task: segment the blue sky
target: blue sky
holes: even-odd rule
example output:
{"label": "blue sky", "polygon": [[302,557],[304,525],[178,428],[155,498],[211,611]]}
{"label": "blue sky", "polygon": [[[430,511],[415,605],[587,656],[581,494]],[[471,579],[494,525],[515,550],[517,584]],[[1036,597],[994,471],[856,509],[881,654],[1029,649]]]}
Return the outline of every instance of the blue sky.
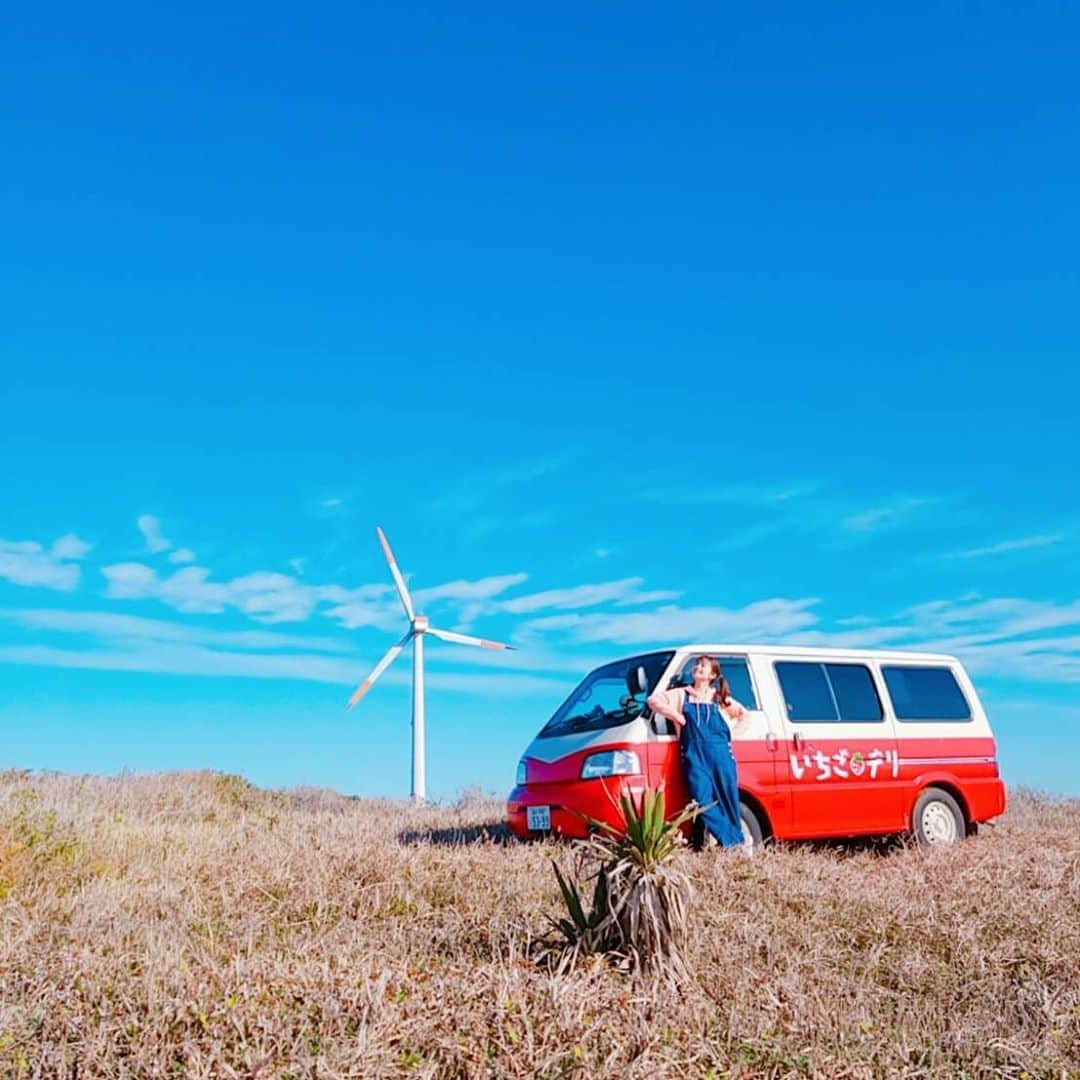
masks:
{"label": "blue sky", "polygon": [[886,13],[857,6],[562,5],[394,5],[189,6],[175,14],[138,7],[40,5],[8,16],[4,34],[1,308],[0,716],[6,765],[84,771],[220,767],[271,785],[317,784],[368,795],[408,791],[409,666],[402,660],[351,715],[342,703],[404,627],[373,530],[383,525],[422,605],[438,623],[518,643],[509,658],[434,642],[428,648],[429,792],[445,798],[470,785],[505,792],[521,748],[593,663],[677,639],[748,640],[944,648],[965,658],[992,716],[1007,780],[1080,795],[1080,523],[1076,477],[1080,140],[1074,83],[1080,14],[1064,5],[939,4]]}

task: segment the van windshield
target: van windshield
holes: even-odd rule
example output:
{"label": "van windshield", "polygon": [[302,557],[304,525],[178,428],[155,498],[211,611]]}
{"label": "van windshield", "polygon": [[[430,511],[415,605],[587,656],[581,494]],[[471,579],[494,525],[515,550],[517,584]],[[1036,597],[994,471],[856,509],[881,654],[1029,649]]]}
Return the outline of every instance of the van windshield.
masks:
{"label": "van windshield", "polygon": [[[652,691],[674,655],[673,651],[643,655],[613,662],[591,672],[563,703],[540,733],[539,738],[551,737],[618,726],[634,720],[644,712],[646,696]],[[646,675],[646,691],[631,696],[627,681],[628,674],[639,666],[644,668]]]}

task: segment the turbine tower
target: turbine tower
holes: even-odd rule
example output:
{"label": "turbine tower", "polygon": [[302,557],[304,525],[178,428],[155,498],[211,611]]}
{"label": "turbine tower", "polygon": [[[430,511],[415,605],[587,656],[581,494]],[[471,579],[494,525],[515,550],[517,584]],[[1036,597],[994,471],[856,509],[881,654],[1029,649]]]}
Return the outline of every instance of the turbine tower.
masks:
{"label": "turbine tower", "polygon": [[426,788],[425,773],[424,658],[424,636],[429,634],[448,642],[499,650],[510,650],[513,646],[432,627],[427,617],[415,613],[411,598],[385,535],[377,526],[377,534],[397,590],[410,624],[409,630],[383,657],[350,698],[346,708],[353,708],[397,657],[411,640],[413,648],[412,768],[411,783],[411,796],[414,803],[424,802]]}

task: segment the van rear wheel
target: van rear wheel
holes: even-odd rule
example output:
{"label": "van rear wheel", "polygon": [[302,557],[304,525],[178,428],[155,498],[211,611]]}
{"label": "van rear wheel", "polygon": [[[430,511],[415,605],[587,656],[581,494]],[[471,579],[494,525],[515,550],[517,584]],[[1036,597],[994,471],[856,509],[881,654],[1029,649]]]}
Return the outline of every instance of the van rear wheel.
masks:
{"label": "van rear wheel", "polygon": [[912,832],[919,844],[927,846],[944,846],[958,843],[966,835],[967,825],[963,812],[953,796],[940,788],[928,788],[919,795],[912,813]]}
{"label": "van rear wheel", "polygon": [[740,803],[740,811],[741,823],[744,846],[748,848],[756,848],[762,846],[764,833],[760,822],[754,811],[744,803]]}

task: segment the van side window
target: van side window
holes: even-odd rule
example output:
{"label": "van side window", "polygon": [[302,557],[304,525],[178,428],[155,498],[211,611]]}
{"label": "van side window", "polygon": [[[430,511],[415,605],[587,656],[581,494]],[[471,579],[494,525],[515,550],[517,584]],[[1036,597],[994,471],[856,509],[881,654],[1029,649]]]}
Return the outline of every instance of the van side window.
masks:
{"label": "van side window", "polygon": [[859,664],[799,662],[777,662],[775,666],[789,718],[793,722],[880,722],[884,719],[881,704],[868,668]]}
{"label": "van side window", "polygon": [[[732,696],[748,710],[756,710],[758,706],[746,657],[726,656],[719,655],[714,658],[719,662],[722,675],[727,679]],[[670,683],[670,687],[685,687],[693,684],[692,670],[697,656],[692,656],[687,659],[679,673]]]}
{"label": "van side window", "polygon": [[826,664],[825,667],[836,698],[841,720],[847,722],[875,722],[883,720],[883,710],[871,674],[865,666],[854,664]]}
{"label": "van side window", "polygon": [[907,666],[883,666],[882,671],[897,719],[904,721],[967,721],[971,719],[971,709],[951,670],[947,667]]}

